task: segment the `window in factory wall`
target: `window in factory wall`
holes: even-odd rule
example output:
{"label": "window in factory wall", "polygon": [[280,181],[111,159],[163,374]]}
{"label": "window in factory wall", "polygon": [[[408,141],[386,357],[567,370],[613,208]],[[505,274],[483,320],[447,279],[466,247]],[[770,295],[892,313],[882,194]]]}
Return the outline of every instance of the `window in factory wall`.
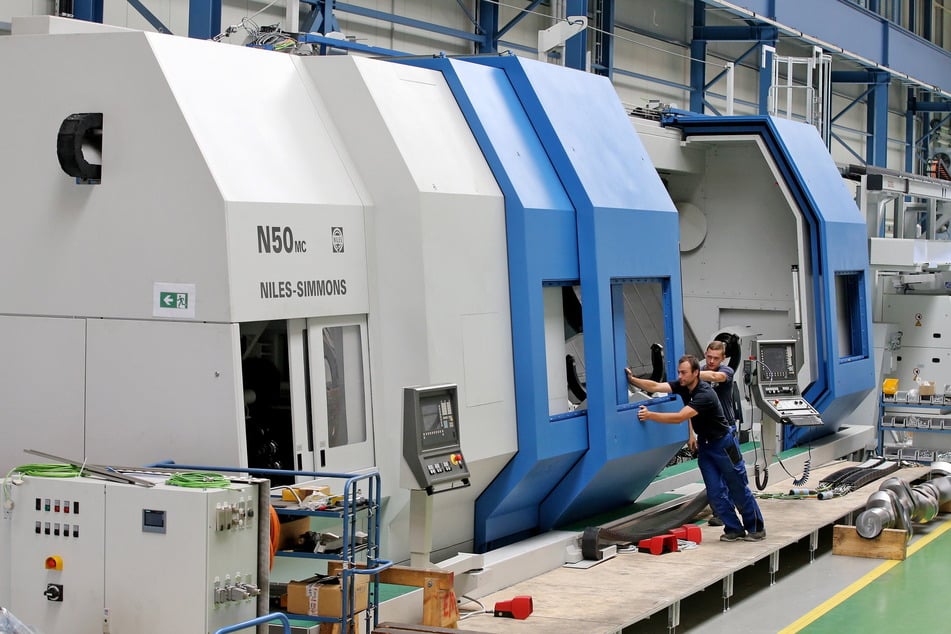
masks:
{"label": "window in factory wall", "polygon": [[835,281],[837,324],[838,354],[840,361],[847,361],[852,359],[867,358],[869,354],[868,343],[870,334],[867,330],[867,321],[864,276],[864,272],[836,272]]}
{"label": "window in factory wall", "polygon": [[562,282],[548,282],[542,285],[549,411],[550,416],[586,409],[586,382],[583,326],[580,293],[580,286]]}
{"label": "window in factory wall", "polygon": [[287,322],[283,320],[241,323],[240,332],[242,363],[242,375],[248,460],[248,466],[273,469],[293,469],[295,464],[290,401],[288,341]]}
{"label": "window in factory wall", "polygon": [[[612,306],[618,371],[623,378],[623,368],[628,367],[635,376],[660,382],[667,381],[665,352],[670,349],[670,330],[669,317],[671,310],[669,283],[664,280],[649,278],[624,278],[612,280]],[[641,394],[631,394],[625,389],[618,392],[618,405],[644,399]],[[621,386],[627,382],[622,379]]]}

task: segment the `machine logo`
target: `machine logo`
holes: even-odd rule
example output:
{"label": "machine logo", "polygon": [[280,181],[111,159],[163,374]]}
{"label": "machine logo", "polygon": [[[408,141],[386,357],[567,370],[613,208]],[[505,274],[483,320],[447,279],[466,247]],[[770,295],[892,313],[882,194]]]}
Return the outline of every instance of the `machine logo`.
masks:
{"label": "machine logo", "polygon": [[332,249],[333,253],[344,253],[344,244],[343,227],[332,227],[331,233],[332,237]]}

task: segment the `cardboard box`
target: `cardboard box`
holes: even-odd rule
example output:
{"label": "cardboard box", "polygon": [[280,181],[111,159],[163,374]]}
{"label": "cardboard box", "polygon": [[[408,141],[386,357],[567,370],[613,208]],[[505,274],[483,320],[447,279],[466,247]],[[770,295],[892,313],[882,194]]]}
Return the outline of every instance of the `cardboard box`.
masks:
{"label": "cardboard box", "polygon": [[311,530],[310,517],[304,516],[291,521],[280,524],[280,537],[278,543],[278,550],[292,550],[297,544],[297,540],[300,535]]}
{"label": "cardboard box", "polygon": [[306,499],[309,496],[315,494],[324,495],[330,498],[330,487],[323,485],[319,486],[309,485],[301,485],[282,489],[282,501],[295,502]]}
{"label": "cardboard box", "polygon": [[919,387],[919,396],[933,396],[935,393],[935,383],[932,381],[923,381]]}
{"label": "cardboard box", "polygon": [[[292,581],[287,584],[287,609],[291,613],[338,618],[342,616],[342,596],[340,578],[335,576],[317,576],[301,581]],[[368,605],[369,575],[353,575],[354,589],[353,613],[357,613],[366,610]]]}

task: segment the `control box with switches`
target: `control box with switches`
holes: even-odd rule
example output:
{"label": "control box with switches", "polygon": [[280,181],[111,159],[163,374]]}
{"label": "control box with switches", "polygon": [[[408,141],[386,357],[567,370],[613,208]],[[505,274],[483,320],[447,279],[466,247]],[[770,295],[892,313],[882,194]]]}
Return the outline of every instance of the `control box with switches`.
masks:
{"label": "control box with switches", "polygon": [[20,619],[47,633],[102,634],[107,610],[111,632],[209,632],[256,617],[258,550],[258,483],[233,481],[227,488],[185,488],[166,484],[167,476],[139,476],[155,483],[151,488],[86,477],[60,478],[17,476],[7,483],[13,506],[9,513],[10,567],[0,573],[9,576],[11,597],[8,607]]}

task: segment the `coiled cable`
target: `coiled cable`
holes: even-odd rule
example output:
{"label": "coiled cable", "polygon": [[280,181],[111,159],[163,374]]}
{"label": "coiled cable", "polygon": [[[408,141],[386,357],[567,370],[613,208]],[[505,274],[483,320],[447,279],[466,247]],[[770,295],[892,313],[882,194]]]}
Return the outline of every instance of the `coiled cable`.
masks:
{"label": "coiled cable", "polygon": [[4,478],[0,490],[2,501],[2,508],[9,511],[14,507],[10,487],[15,474],[38,477],[61,478],[76,477],[82,475],[82,468],[69,464],[43,464],[35,463],[15,467],[8,472]]}
{"label": "coiled cable", "polygon": [[783,469],[790,478],[793,478],[793,485],[798,487],[807,483],[808,481],[811,468],[811,443],[808,448],[808,456],[804,463],[802,475],[798,478],[792,475],[785,466],[781,458],[777,456],[777,460]]}
{"label": "coiled cable", "polygon": [[171,476],[165,483],[171,486],[177,486],[187,488],[229,488],[231,482],[221,474],[205,472],[183,472]]}

